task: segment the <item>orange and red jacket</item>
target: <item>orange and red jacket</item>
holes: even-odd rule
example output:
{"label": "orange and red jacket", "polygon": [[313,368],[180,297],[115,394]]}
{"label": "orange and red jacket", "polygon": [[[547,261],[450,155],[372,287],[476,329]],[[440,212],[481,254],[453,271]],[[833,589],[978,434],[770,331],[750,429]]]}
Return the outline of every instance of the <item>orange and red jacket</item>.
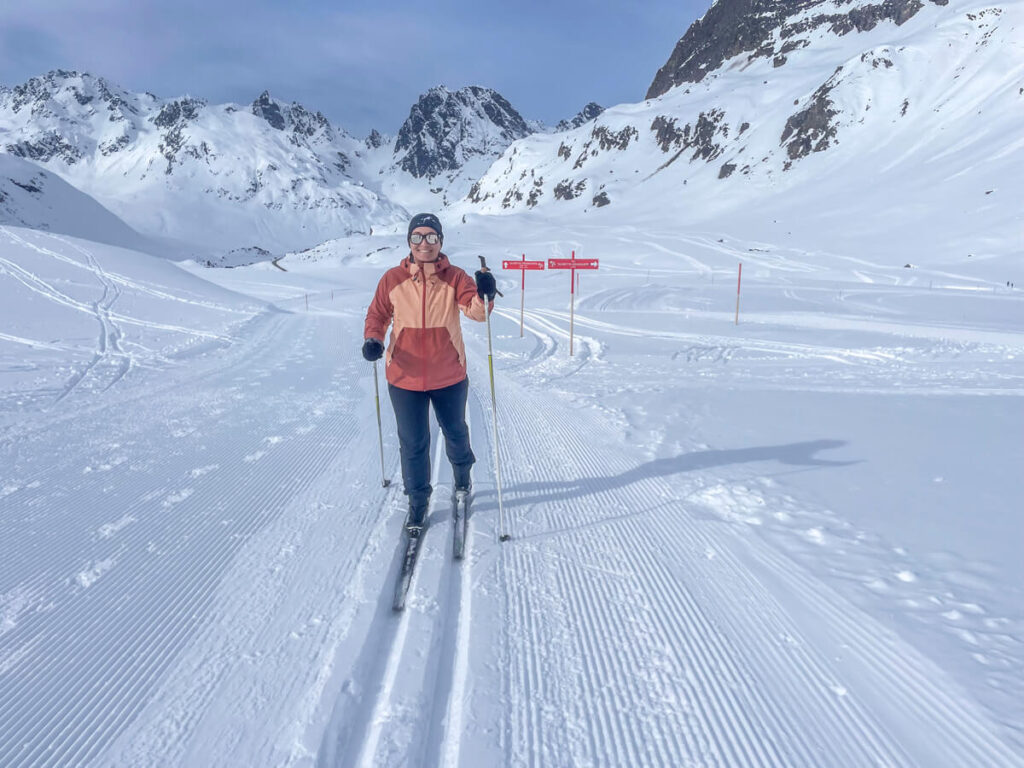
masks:
{"label": "orange and red jacket", "polygon": [[366,315],[363,337],[383,340],[389,324],[394,324],[385,357],[387,381],[398,388],[420,391],[439,389],[458,383],[466,377],[466,360],[459,315],[460,310],[469,318],[481,322],[486,319],[484,303],[477,293],[475,281],[462,269],[452,265],[442,252],[436,262],[419,264],[410,256],[384,274],[379,283]]}

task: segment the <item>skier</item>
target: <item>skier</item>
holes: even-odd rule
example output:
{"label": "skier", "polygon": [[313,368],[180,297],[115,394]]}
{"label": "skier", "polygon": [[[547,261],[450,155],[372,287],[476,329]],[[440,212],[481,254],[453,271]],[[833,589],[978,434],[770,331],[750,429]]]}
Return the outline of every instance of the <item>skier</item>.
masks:
{"label": "skier", "polygon": [[410,505],[406,528],[413,538],[422,532],[431,493],[429,449],[429,407],[431,403],[445,438],[447,456],[452,465],[456,491],[470,490],[470,468],[475,461],[465,417],[468,389],[465,351],[462,339],[459,311],[475,321],[484,322],[493,305],[497,282],[488,271],[476,271],[474,282],[463,269],[453,266],[442,252],[443,228],[436,215],[423,212],[413,217],[408,227],[409,256],[382,276],[366,315],[362,353],[367,361],[376,361],[385,354],[383,339],[389,325],[393,323],[385,364],[389,393],[397,421],[404,489]]}

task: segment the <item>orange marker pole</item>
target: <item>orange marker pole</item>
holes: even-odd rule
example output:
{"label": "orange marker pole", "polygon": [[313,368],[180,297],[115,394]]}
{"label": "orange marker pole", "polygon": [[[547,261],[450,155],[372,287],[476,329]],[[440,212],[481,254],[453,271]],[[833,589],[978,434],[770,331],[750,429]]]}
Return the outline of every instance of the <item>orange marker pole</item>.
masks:
{"label": "orange marker pole", "polygon": [[742,270],[742,263],[739,263],[737,287],[736,313],[735,316],[735,324],[738,325],[738,320],[740,297],[740,290]]}

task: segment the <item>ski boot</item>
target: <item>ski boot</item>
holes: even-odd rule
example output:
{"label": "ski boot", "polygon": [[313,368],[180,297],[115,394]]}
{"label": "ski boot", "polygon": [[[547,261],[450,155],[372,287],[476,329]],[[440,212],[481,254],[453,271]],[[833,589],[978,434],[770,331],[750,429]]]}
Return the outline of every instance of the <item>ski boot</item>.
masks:
{"label": "ski boot", "polygon": [[464,493],[468,497],[472,488],[472,484],[470,475],[471,463],[464,465],[453,465],[454,484],[453,497],[454,501],[460,493]]}
{"label": "ski boot", "polygon": [[416,538],[421,535],[426,526],[426,522],[428,503],[416,504],[410,502],[408,514],[404,526],[406,531],[411,538]]}

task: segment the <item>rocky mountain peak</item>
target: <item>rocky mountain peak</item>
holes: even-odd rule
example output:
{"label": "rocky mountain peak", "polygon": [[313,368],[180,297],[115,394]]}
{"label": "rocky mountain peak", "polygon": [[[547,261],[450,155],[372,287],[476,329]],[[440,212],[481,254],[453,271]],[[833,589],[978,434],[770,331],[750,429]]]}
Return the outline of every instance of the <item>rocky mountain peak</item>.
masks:
{"label": "rocky mountain peak", "polygon": [[291,131],[294,140],[310,139],[321,133],[327,138],[333,137],[334,130],[327,118],[320,112],[312,112],[296,102],[287,105],[272,98],[268,90],[264,90],[251,105],[251,110],[254,115],[263,119],[273,128],[280,131]]}
{"label": "rocky mountain peak", "polygon": [[19,85],[0,91],[0,99],[5,107],[17,114],[27,110],[32,119],[88,114],[99,108],[106,110],[112,122],[126,122],[139,112],[132,102],[130,94],[100,78],[86,73],[57,69],[40,76],[34,77]]}
{"label": "rocky mountain peak", "polygon": [[285,130],[286,126],[286,122],[281,110],[280,105],[271,98],[269,91],[264,90],[260,96],[252,103],[251,107],[253,114],[264,119],[273,128],[280,130]]}
{"label": "rocky mountain peak", "polygon": [[152,120],[153,124],[162,128],[169,128],[186,124],[197,119],[201,111],[206,105],[205,100],[186,97],[165,102],[157,114]]}
{"label": "rocky mountain peak", "polygon": [[496,90],[472,85],[452,92],[442,85],[431,89],[419,98],[397,135],[395,153],[399,167],[417,178],[432,178],[442,173],[457,171],[473,156],[499,154],[512,142],[533,132],[522,117]]}
{"label": "rocky mountain peak", "polygon": [[604,108],[594,102],[590,102],[570,120],[562,120],[556,126],[556,131],[564,131],[577,128],[589,121],[594,119],[604,112]]}
{"label": "rocky mountain peak", "polygon": [[[677,85],[698,82],[733,57],[746,53],[749,59],[770,58],[776,67],[784,65],[789,54],[809,44],[808,33],[823,27],[838,36],[871,30],[880,23],[887,22],[902,25],[924,7],[922,0],[846,0],[840,3],[833,0],[717,0],[702,18],[696,21],[679,41],[665,65],[660,68],[646,94],[646,99],[656,98]],[[949,0],[929,0],[936,5],[946,5]]]}

